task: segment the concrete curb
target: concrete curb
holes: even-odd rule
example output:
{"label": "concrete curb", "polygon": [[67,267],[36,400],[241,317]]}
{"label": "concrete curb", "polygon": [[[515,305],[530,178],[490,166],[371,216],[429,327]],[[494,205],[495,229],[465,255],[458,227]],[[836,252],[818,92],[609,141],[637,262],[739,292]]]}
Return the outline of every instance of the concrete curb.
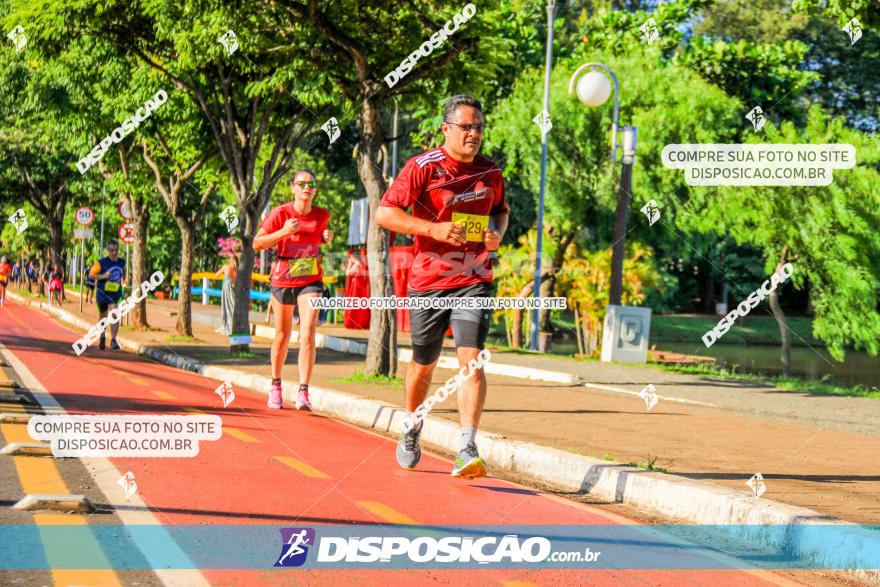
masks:
{"label": "concrete curb", "polygon": [[[673,475],[633,468],[620,464],[574,454],[548,447],[510,439],[494,433],[481,431],[479,439],[480,453],[489,465],[530,478],[566,491],[585,493],[603,500],[627,504],[646,511],[701,525],[744,525],[737,532],[739,536],[760,547],[798,554],[820,567],[824,561],[831,568],[840,567],[841,548],[853,551],[852,560],[868,560],[858,554],[864,551],[877,552],[880,548],[876,536],[870,536],[859,526],[803,508],[752,496],[744,487],[742,491]],[[376,400],[370,400],[335,390],[312,386],[312,402],[316,411],[366,428],[387,432],[400,430],[405,414],[402,408]],[[154,347],[145,346],[118,336],[118,341],[122,346],[166,364],[266,394],[270,383],[270,377],[242,372],[236,369],[210,365]],[[451,421],[428,415],[422,437],[423,441],[454,453],[459,427]],[[814,539],[795,529],[789,532],[763,532],[761,526],[783,525],[794,527],[818,523],[848,527],[847,531],[838,532],[837,545],[816,544]],[[83,321],[65,311],[48,307],[49,312],[71,323]],[[880,571],[861,570],[850,572],[860,578],[880,579]],[[292,401],[296,385],[286,381],[285,399]],[[26,302],[33,306],[46,307],[42,302]]]}

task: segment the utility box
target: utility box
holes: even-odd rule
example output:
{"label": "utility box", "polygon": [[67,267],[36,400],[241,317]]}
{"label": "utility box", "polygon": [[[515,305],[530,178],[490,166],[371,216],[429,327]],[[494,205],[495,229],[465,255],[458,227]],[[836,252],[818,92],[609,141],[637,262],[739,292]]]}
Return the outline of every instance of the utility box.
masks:
{"label": "utility box", "polygon": [[649,308],[618,305],[608,305],[604,324],[601,357],[602,362],[624,362],[645,363],[647,359],[648,343],[650,330],[651,312]]}

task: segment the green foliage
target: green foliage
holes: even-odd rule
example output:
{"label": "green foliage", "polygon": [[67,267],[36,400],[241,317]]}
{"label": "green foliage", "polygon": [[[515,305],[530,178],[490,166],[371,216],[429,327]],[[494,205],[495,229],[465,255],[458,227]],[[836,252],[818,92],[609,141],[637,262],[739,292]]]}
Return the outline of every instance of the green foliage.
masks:
{"label": "green foliage", "polygon": [[877,9],[876,3],[872,0],[792,0],[792,8],[796,11],[804,11],[815,14],[822,14],[835,19],[841,26],[854,17],[859,17],[862,27],[875,29],[880,23],[880,13]]}
{"label": "green foliage", "polygon": [[771,124],[764,127],[764,136],[749,141],[788,144],[853,144],[857,153],[857,164],[852,170],[836,170],[829,186],[789,187],[722,187],[712,191],[702,191],[689,202],[687,224],[730,234],[737,241],[762,248],[766,255],[765,272],[769,276],[783,252],[795,268],[792,283],[800,289],[810,284],[812,301],[815,311],[814,334],[828,344],[830,354],[841,361],[847,344],[875,355],[880,349],[880,314],[877,310],[880,287],[880,240],[876,228],[880,223],[880,178],[877,167],[880,162],[880,147],[862,133],[846,128],[842,118],[830,119],[819,107],[810,110],[807,128],[800,130],[788,122],[777,128]]}

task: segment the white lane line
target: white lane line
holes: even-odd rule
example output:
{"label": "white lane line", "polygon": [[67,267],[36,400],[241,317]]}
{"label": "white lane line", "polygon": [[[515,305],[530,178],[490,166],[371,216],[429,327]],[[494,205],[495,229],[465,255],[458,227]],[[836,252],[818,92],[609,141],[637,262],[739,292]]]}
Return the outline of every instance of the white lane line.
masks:
{"label": "white lane line", "polygon": [[[615,387],[592,383],[583,383],[583,387],[589,387],[597,389],[636,396],[639,396],[639,392],[630,391]],[[663,396],[658,394],[657,397],[663,400],[672,402],[690,404],[711,407],[717,407],[717,405],[693,400]]]}
{"label": "white lane line", "polygon": [[[80,460],[92,477],[116,515],[125,525],[155,525],[161,528],[156,535],[161,535],[159,551],[166,557],[193,566],[186,554],[178,548],[172,537],[136,493],[125,501],[120,498],[121,494],[117,481],[122,475],[109,459],[101,457],[81,457]],[[4,345],[0,342],[0,354],[4,357],[8,364],[19,376],[22,382],[40,405],[47,409],[47,413],[62,415],[66,414],[65,410],[23,363]],[[163,584],[169,587],[209,587],[209,583],[198,569],[170,569],[156,568],[154,564],[152,570]],[[143,532],[135,532],[130,535],[148,562],[151,552],[156,552],[157,547],[152,541],[141,544]]]}

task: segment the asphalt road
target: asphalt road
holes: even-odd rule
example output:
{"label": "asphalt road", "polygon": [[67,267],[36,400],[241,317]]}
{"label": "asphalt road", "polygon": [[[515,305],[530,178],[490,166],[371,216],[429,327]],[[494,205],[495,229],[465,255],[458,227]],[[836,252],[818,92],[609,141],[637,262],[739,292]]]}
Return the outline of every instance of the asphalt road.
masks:
{"label": "asphalt road", "polygon": [[[150,514],[169,530],[182,525],[265,524],[283,526],[362,525],[481,525],[502,528],[513,525],[615,525],[640,523],[598,507],[575,502],[493,477],[469,481],[450,478],[450,460],[425,452],[416,471],[400,470],[394,458],[395,441],[319,415],[291,410],[269,411],[263,395],[237,388],[235,401],[225,409],[214,390],[221,382],[174,369],[119,350],[100,352],[94,347],[78,358],[69,345],[81,335],[28,308],[10,302],[0,310],[0,343],[14,355],[16,364],[37,380],[68,413],[115,415],[172,414],[214,414],[222,417],[223,435],[218,441],[203,441],[198,455],[191,458],[110,458],[116,471],[135,473],[138,494],[132,503],[114,483],[93,482],[92,472],[78,461],[18,456],[13,467],[1,456],[3,523],[25,526],[68,523],[75,518],[90,526],[121,523],[117,515]],[[775,572],[729,570],[580,570],[564,569],[391,570],[328,570],[274,569],[269,559],[264,570],[200,570],[207,583],[221,585],[469,585],[733,585],[796,584]],[[100,512],[87,516],[12,513],[8,506],[39,482],[50,488],[55,481],[38,477],[55,475],[44,468],[56,461],[60,477],[71,493],[88,493]],[[73,571],[75,576],[53,571],[54,584],[157,584],[157,578],[142,571]],[[7,570],[0,575],[3,584],[48,585],[48,572]],[[0,425],[5,444],[28,434],[23,425]],[[56,544],[42,544],[50,561]],[[277,553],[278,544],[270,544],[266,553]]]}

